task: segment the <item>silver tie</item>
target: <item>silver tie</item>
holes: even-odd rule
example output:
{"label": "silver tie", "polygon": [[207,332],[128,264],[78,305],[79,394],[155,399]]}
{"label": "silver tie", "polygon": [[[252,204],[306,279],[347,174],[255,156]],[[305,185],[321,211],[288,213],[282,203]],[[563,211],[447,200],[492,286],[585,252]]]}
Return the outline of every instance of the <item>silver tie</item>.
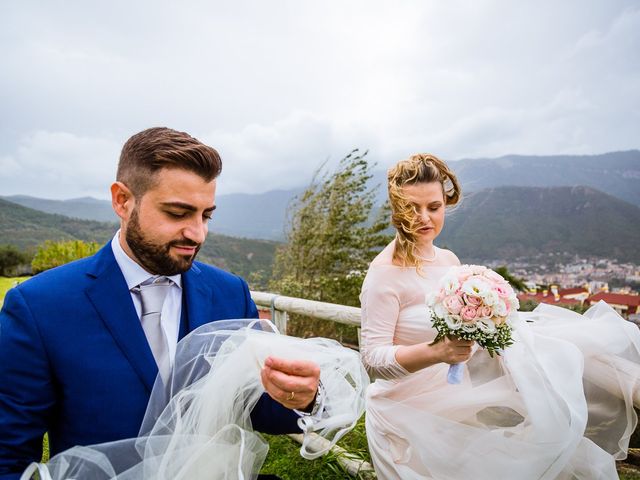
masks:
{"label": "silver tie", "polygon": [[166,277],[158,277],[151,283],[144,283],[133,289],[140,294],[141,304],[141,323],[145,334],[158,367],[159,373],[165,383],[169,374],[170,366],[168,344],[161,322],[161,313],[163,304],[173,282]]}

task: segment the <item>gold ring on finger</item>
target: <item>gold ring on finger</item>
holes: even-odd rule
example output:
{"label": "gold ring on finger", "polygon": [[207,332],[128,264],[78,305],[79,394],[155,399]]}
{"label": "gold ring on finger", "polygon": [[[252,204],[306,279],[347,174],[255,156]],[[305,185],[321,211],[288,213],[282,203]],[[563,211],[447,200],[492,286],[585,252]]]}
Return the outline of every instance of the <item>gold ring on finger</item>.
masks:
{"label": "gold ring on finger", "polygon": [[295,394],[295,392],[291,391],[287,397],[286,401],[290,401],[294,400]]}

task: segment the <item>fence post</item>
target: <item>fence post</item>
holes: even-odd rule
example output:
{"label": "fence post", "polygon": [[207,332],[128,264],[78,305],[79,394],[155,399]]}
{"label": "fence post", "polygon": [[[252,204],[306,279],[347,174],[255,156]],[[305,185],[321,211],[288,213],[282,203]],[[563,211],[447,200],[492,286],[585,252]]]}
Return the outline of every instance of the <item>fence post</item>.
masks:
{"label": "fence post", "polygon": [[273,318],[276,326],[281,334],[286,335],[287,331],[288,313],[283,311],[274,310],[274,314]]}

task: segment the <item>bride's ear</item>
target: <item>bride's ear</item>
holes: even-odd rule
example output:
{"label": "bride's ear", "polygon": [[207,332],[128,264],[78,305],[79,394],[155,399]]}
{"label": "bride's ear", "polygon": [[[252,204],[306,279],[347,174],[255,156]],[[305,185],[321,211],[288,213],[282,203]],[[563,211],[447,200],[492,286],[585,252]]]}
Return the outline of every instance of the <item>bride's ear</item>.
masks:
{"label": "bride's ear", "polygon": [[124,183],[117,181],[112,184],[110,189],[111,193],[113,210],[122,220],[127,221],[135,207],[135,197],[129,188]]}

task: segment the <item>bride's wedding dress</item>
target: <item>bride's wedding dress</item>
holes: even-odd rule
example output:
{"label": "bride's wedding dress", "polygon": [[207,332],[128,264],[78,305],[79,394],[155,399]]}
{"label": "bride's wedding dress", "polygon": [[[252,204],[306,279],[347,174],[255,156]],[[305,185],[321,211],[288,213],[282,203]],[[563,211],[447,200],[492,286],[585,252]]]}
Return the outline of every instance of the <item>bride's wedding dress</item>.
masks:
{"label": "bride's wedding dress", "polygon": [[[321,418],[301,417],[299,424],[305,436],[300,453],[307,458],[317,458],[352,428],[364,410],[364,393],[369,381],[358,354],[329,339],[301,339],[277,334],[272,331],[273,324],[264,321],[231,320],[213,322],[197,329],[179,342],[171,378],[165,387],[160,380],[156,381],[138,438],[85,447],[75,447],[52,458],[46,465],[32,464],[22,478],[30,478],[37,470],[42,480],[83,479],[155,480],[200,479],[230,480],[255,478],[267,454],[268,445],[251,427],[250,412],[264,391],[260,378],[260,372],[264,359],[270,355],[283,358],[312,360],[320,366],[324,395],[324,413]],[[331,441],[323,452],[308,449],[312,431]]]}
{"label": "bride's wedding dress", "polygon": [[366,425],[369,447],[380,480],[445,479],[517,479],[528,480],[553,479],[617,479],[615,459],[625,458],[629,440],[638,421],[632,405],[639,402],[640,353],[640,333],[636,325],[623,319],[606,303],[598,303],[583,316],[555,306],[541,305],[533,312],[518,314],[512,335],[516,342],[499,357],[492,358],[483,350],[477,350],[466,364],[463,383],[455,386],[447,383],[448,364],[438,364],[413,373],[407,371],[394,359],[397,346],[432,341],[436,335],[429,317],[424,297],[436,289],[440,279],[448,270],[447,252],[439,249],[433,265],[425,265],[421,276],[412,268],[393,266],[388,248],[371,265],[362,290],[363,323],[361,351],[365,365],[377,379],[368,389]]}

